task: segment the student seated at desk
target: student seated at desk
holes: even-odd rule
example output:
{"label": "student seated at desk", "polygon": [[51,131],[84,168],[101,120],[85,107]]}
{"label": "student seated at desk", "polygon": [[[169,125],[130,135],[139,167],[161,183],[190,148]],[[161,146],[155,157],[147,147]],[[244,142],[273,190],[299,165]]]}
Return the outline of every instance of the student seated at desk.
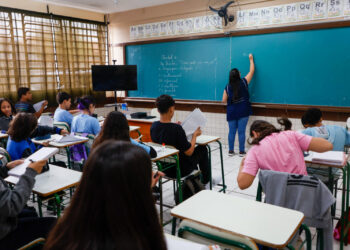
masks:
{"label": "student seated at desk", "polygon": [[67,123],[71,128],[72,119],[73,121],[73,115],[71,115],[80,111],[78,110],[73,110],[69,111],[69,110],[71,106],[71,97],[68,93],[64,92],[59,92],[56,97],[57,103],[58,101],[59,107],[55,110],[54,117],[54,121],[59,122],[63,122]]}
{"label": "student seated at desk", "polygon": [[68,249],[72,250],[85,249],[106,249],[165,250],[166,246],[163,233],[152,196],[151,187],[157,183],[159,176],[153,177],[150,157],[143,149],[128,142],[110,140],[102,143],[92,151],[85,165],[81,182],[74,194],[70,205],[51,232],[44,248],[49,250]]}
{"label": "student seated at desk", "polygon": [[92,117],[93,112],[94,114],[95,107],[95,103],[94,99],[90,96],[84,96],[86,97],[78,98],[77,103],[78,101],[78,108],[82,113],[74,117],[72,121],[71,132],[80,133],[85,133],[89,134],[96,135],[100,132],[101,128],[97,118]]}
{"label": "student seated at desk", "polygon": [[7,132],[9,125],[13,118],[14,113],[15,115],[15,110],[14,106],[10,100],[6,98],[1,98],[0,101],[0,130],[3,131]]}
{"label": "student seated at desk", "polygon": [[278,123],[283,126],[285,131],[278,130],[271,124],[265,121],[260,120],[254,121],[250,128],[250,135],[253,139],[250,143],[252,146],[248,152],[246,157],[242,160],[237,180],[240,189],[245,189],[251,186],[259,169],[276,171],[307,175],[306,167],[304,159],[303,151],[325,152],[333,149],[333,147],[331,143],[322,138],[316,138],[293,131],[290,131],[292,123],[286,118],[278,118]]}
{"label": "student seated at desk", "polygon": [[4,180],[7,176],[8,170],[22,163],[22,160],[9,162],[6,166],[0,166],[0,249],[17,249],[25,245],[38,238],[43,237],[45,238],[52,227],[56,223],[56,218],[50,217],[38,218],[38,217],[35,211],[25,208],[26,204],[30,197],[35,181],[35,176],[42,171],[43,166],[46,164],[46,161],[38,161],[29,165],[26,171],[19,179],[19,180],[12,190]]}
{"label": "student seated at desk", "polygon": [[94,148],[101,144],[103,142],[107,140],[112,139],[119,141],[127,141],[142,148],[149,154],[151,158],[157,157],[157,152],[151,147],[136,141],[130,138],[130,132],[128,122],[124,114],[120,112],[116,111],[111,111],[108,115],[104,121],[103,126],[100,133],[94,142],[93,147]]}
{"label": "student seated at desk", "polygon": [[31,103],[32,99],[32,94],[29,88],[22,87],[18,89],[18,96],[19,100],[15,105],[15,106],[17,113],[20,112],[30,113],[35,115],[38,119],[40,117],[46,107],[48,103],[46,100],[43,102],[41,107],[40,110],[36,111]]}
{"label": "student seated at desk", "polygon": [[44,136],[48,134],[67,134],[68,131],[55,127],[41,126],[37,127],[37,120],[35,116],[31,114],[27,113],[19,113],[10,124],[10,127],[8,131],[9,138],[8,138],[6,151],[7,150],[12,160],[15,160],[27,157],[36,151],[37,149],[31,139],[40,136]]}
{"label": "student seated at desk", "polygon": [[[190,142],[188,141],[184,130],[181,125],[171,122],[175,109],[175,102],[171,96],[167,95],[162,95],[157,98],[156,103],[157,108],[160,115],[160,121],[154,122],[151,127],[151,135],[152,141],[161,144],[172,145],[180,151],[179,158],[180,163],[181,175],[185,176],[191,173],[192,171],[197,169],[197,163],[202,173],[202,179],[204,184],[208,183],[210,179],[210,171],[208,161],[208,152],[205,146],[196,146],[196,139],[201,133],[200,127],[195,131]],[[164,172],[170,177],[175,178],[176,176],[176,168],[170,168]]]}
{"label": "student seated at desk", "polygon": [[[309,108],[302,117],[301,121],[303,125],[306,129],[300,132],[310,136],[323,138],[329,141],[333,146],[333,151],[344,151],[344,146],[350,144],[350,133],[343,127],[335,125],[323,125],[323,121],[322,114],[321,110],[317,108]],[[327,181],[329,172],[327,168],[319,168],[316,164],[312,164],[312,168],[308,166],[307,170],[309,174],[314,175],[319,178],[323,181]],[[340,170],[333,168],[333,175],[340,171]]]}

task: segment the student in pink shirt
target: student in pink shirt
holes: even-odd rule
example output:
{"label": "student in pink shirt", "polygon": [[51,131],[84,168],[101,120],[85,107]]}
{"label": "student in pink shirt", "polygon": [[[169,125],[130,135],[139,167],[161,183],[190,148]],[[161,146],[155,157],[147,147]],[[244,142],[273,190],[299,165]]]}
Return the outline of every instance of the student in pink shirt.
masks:
{"label": "student in pink shirt", "polygon": [[265,121],[260,120],[254,121],[250,128],[250,136],[253,138],[249,145],[253,145],[248,152],[246,157],[242,160],[237,180],[240,189],[245,189],[251,186],[259,169],[267,170],[271,170],[298,174],[307,175],[306,167],[303,154],[303,151],[308,151],[323,152],[331,150],[333,147],[331,143],[322,138],[316,138],[293,131],[291,131],[291,122],[286,118],[281,118],[277,121],[284,128],[283,131],[275,128],[273,125]]}

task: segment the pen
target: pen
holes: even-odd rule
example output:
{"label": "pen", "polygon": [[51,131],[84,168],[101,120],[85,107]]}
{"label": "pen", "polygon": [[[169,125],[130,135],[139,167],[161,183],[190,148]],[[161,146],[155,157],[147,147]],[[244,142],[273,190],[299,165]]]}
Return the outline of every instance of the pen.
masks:
{"label": "pen", "polygon": [[31,159],[28,160],[32,163],[34,163],[36,162]]}

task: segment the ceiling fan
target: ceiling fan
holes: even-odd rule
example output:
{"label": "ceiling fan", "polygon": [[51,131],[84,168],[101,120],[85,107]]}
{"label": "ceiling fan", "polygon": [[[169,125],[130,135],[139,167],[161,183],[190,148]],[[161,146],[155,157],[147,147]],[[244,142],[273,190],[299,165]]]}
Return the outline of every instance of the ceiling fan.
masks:
{"label": "ceiling fan", "polygon": [[221,17],[224,23],[224,26],[228,26],[229,22],[233,24],[236,20],[235,16],[235,12],[238,7],[239,10],[239,6],[238,1],[231,1],[213,0],[209,0],[208,5],[211,12],[217,13],[219,17]]}

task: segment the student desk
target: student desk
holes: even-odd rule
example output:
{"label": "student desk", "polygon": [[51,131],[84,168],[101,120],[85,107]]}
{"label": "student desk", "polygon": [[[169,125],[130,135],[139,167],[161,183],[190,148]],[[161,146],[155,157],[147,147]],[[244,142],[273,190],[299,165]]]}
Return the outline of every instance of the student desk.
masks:
{"label": "student desk", "polygon": [[[138,126],[140,127],[139,132],[143,135],[142,140],[144,142],[151,142],[152,140],[151,141],[150,129],[153,122],[158,121],[159,121],[159,118],[145,119],[136,119],[128,118],[129,127],[130,126]],[[136,136],[131,134],[132,138]]]}
{"label": "student desk", "polygon": [[36,140],[32,139],[33,143],[40,145],[44,145],[44,143],[49,142],[49,146],[57,147],[57,148],[61,149],[65,149],[67,154],[67,158],[68,168],[72,168],[71,161],[71,156],[70,152],[69,147],[76,145],[85,143],[89,141],[89,139],[85,137],[79,136],[74,136],[81,139],[81,141],[74,142],[60,143],[52,141],[54,139],[52,138],[44,140]]}
{"label": "student desk", "polygon": [[210,189],[212,189],[212,166],[211,155],[212,149],[211,151],[210,143],[216,142],[217,144],[218,142],[220,153],[221,166],[222,182],[222,189],[218,191],[221,192],[222,190],[225,194],[226,187],[225,182],[224,171],[224,167],[222,149],[222,145],[220,141],[220,137],[215,136],[201,135],[196,138],[196,144],[199,145],[206,146],[208,151],[209,164],[210,168]]}
{"label": "student desk", "polygon": [[177,249],[186,250],[210,250],[209,246],[201,244],[184,239],[165,233],[166,234],[164,234],[167,247],[168,250],[179,250]]}
{"label": "student desk", "polygon": [[[146,145],[151,146],[155,149],[157,153],[157,157],[151,159],[152,162],[156,164],[159,171],[163,171],[170,168],[176,167],[176,178],[177,190],[179,190],[178,195],[179,193],[179,201],[182,202],[183,198],[182,193],[181,174],[179,162],[179,150],[171,146],[168,146],[162,147],[162,145],[154,143],[146,143]],[[160,178],[159,182],[160,194],[161,192],[159,204],[160,206],[160,221],[163,222],[163,206],[162,187],[162,183]],[[173,220],[173,230],[175,233],[176,222],[177,221]],[[166,162],[166,159],[169,159],[169,162]]]}
{"label": "student desk", "polygon": [[333,193],[333,179],[332,168],[337,168],[342,170],[343,176],[342,200],[341,217],[346,219],[342,219],[341,227],[340,244],[340,249],[342,250],[344,246],[344,242],[348,241],[346,237],[348,233],[350,225],[350,223],[344,223],[348,221],[349,205],[349,198],[350,176],[350,169],[349,160],[350,154],[348,155],[347,156],[344,152],[344,159],[343,163],[339,164],[335,164],[327,163],[327,164],[312,160],[312,153],[310,154],[303,159],[305,159],[305,163],[317,164],[318,165],[324,166],[329,168],[329,183],[330,183],[329,187],[332,193]]}
{"label": "student desk", "polygon": [[287,245],[297,231],[304,219],[304,214],[298,211],[293,210],[276,206],[234,196],[208,190],[204,190],[186,200],[171,210],[171,215],[181,219],[188,219],[207,226],[233,234],[246,236],[258,243],[267,246],[275,248],[282,248]]}
{"label": "student desk", "polygon": [[[59,195],[57,193],[72,187],[78,186],[82,175],[82,173],[80,172],[60,167],[50,164],[49,167],[49,171],[39,174],[35,178],[35,184],[32,191],[33,193],[37,194],[39,213],[40,217],[42,217],[42,200],[51,195],[54,195],[56,203],[57,211],[57,216],[59,217],[61,212],[60,199]],[[14,176],[10,176],[5,179],[6,183],[7,182],[14,185],[18,182],[19,178]]]}

